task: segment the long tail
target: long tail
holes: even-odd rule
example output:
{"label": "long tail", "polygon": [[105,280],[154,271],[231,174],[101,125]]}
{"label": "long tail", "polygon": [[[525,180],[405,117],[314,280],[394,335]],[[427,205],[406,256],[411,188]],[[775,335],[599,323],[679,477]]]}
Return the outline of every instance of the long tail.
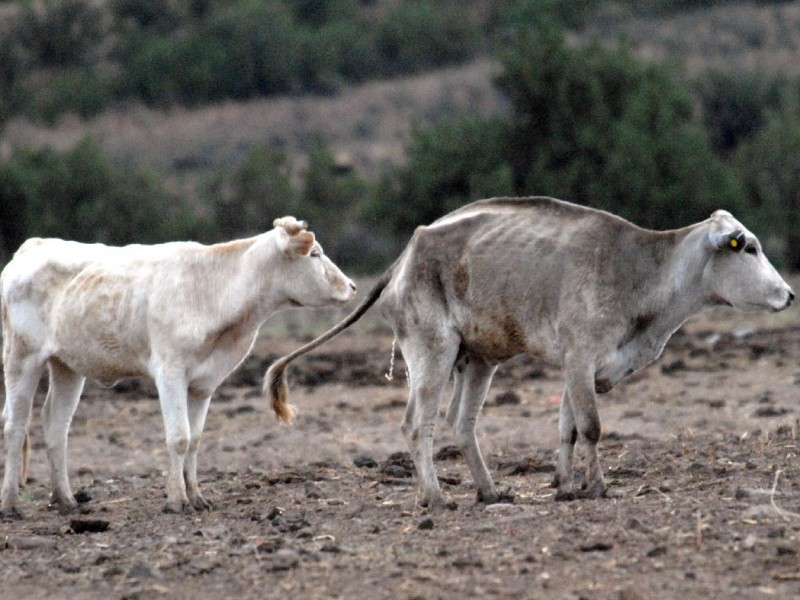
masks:
{"label": "long tail", "polygon": [[288,404],[288,386],[286,380],[285,370],[289,363],[333,338],[361,318],[378,299],[392,277],[395,268],[390,267],[381,277],[366,297],[345,319],[323,334],[292,352],[278,359],[270,366],[265,375],[263,386],[263,394],[269,396],[272,409],[279,420],[290,424],[295,412],[293,407]]}

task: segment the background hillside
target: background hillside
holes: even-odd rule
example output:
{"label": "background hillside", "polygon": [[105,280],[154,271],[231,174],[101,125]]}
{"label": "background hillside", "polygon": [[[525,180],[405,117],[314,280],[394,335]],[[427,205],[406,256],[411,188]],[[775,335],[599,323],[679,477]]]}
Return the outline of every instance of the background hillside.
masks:
{"label": "background hillside", "polygon": [[533,0],[478,1],[304,0],[299,2],[114,0],[88,1],[0,2],[0,263],[31,234],[121,243],[190,237],[209,242],[265,230],[275,217],[289,212],[310,220],[330,254],[347,268],[374,272],[394,256],[414,227],[472,199],[501,194],[548,194],[611,210],[649,227],[676,227],[703,218],[718,206],[731,209],[766,241],[769,254],[785,268],[800,268],[800,85],[800,2]]}

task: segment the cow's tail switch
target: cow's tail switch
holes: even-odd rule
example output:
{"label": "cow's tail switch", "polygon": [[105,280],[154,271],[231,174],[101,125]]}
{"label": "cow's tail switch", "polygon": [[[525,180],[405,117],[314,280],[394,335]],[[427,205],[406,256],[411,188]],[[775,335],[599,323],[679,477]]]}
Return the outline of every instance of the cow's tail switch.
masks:
{"label": "cow's tail switch", "polygon": [[263,394],[269,397],[271,406],[277,418],[286,423],[290,423],[296,411],[288,402],[288,388],[285,371],[290,362],[296,358],[312,350],[337,335],[358,320],[378,299],[391,278],[393,270],[391,267],[379,280],[364,300],[341,322],[320,336],[289,354],[280,358],[270,366],[265,375],[263,386]]}

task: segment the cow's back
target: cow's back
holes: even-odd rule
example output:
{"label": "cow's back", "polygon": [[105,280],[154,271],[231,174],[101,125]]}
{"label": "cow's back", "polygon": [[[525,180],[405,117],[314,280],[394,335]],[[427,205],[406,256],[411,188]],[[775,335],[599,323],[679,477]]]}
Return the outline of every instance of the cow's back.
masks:
{"label": "cow's back", "polygon": [[[120,347],[118,340],[135,321],[139,330],[144,327],[143,315],[132,315],[129,308],[120,304],[123,295],[131,295],[130,277],[135,270],[130,268],[137,260],[146,260],[154,253],[145,246],[110,247],[102,244],[87,244],[57,239],[32,238],[22,245],[2,273],[2,297],[4,308],[4,327],[8,336],[17,338],[27,347],[58,358],[78,372],[106,380],[129,374],[140,374],[137,366],[131,363],[130,353]],[[115,315],[130,315],[125,324],[114,321]],[[85,364],[93,363],[100,368],[86,369]],[[109,303],[117,303],[116,310],[109,310]],[[111,374],[99,376],[104,369]]]}
{"label": "cow's back", "polygon": [[398,308],[428,303],[441,304],[442,312],[459,331],[468,349],[494,359],[503,359],[526,352],[558,363],[560,356],[560,324],[567,321],[574,323],[589,321],[595,316],[587,314],[587,307],[596,312],[611,314],[648,267],[646,260],[625,261],[625,253],[639,252],[656,242],[657,236],[613,215],[547,198],[509,199],[500,198],[474,203],[416,231],[397,269],[402,272],[390,286],[387,301]]}

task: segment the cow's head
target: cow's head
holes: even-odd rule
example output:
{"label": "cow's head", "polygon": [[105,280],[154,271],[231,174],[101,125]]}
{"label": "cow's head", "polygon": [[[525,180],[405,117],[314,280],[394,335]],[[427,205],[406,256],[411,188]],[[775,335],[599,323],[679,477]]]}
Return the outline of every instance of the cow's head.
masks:
{"label": "cow's head", "polygon": [[707,222],[706,246],[711,255],[704,272],[704,279],[710,289],[712,302],[732,306],[743,311],[771,310],[778,311],[787,308],[795,297],[792,289],[781,277],[764,254],[759,240],[727,211],[717,210]]}
{"label": "cow's head", "polygon": [[277,247],[283,258],[283,267],[287,271],[281,274],[289,302],[296,306],[316,307],[347,302],[356,295],[356,286],[324,253],[312,232],[306,230],[307,225],[305,221],[299,221],[293,217],[283,217],[274,221],[275,233],[277,237]]}

